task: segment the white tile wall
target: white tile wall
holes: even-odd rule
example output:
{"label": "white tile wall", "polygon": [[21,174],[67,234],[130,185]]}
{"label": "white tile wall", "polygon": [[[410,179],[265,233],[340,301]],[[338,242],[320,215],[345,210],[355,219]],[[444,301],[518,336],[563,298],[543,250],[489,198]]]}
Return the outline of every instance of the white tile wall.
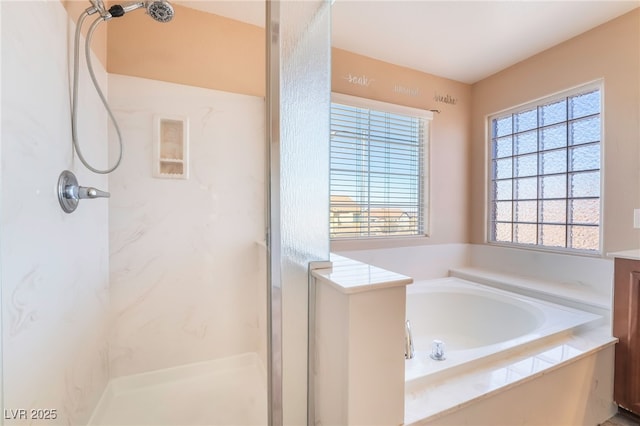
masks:
{"label": "white tile wall", "polygon": [[[255,242],[264,240],[265,180],[264,101],[260,98],[119,75],[109,75],[110,102],[120,122],[125,143],[125,156],[121,168],[110,177],[111,199],[109,219],[112,323],[111,348],[111,372],[114,377],[250,352],[264,350],[265,273],[258,260],[264,261],[264,250]],[[189,118],[190,178],[185,180],[153,178],[152,173],[153,114],[183,115]]]}
{"label": "white tile wall", "polygon": [[502,247],[485,244],[486,245],[470,245],[470,266],[516,275],[557,282],[561,284],[571,284],[583,286],[590,289],[604,298],[611,298],[613,279],[613,259],[588,256],[582,256],[514,248]]}
{"label": "white tile wall", "polygon": [[[106,384],[108,375],[107,336],[108,302],[108,200],[82,201],[75,213],[66,215],[59,206],[56,194],[57,175],[66,168],[75,171],[82,185],[108,190],[106,177],[89,174],[72,156],[70,117],[70,51],[74,28],[61,2],[4,2],[0,3],[2,20],[2,142],[0,234],[3,383],[4,410],[56,409],[56,420],[34,420],[28,411],[23,419],[5,419],[5,425],[30,424],[85,424]],[[87,157],[100,166],[106,166],[107,148],[106,114],[94,93],[85,70],[81,82],[79,134]],[[93,58],[98,80],[105,86],[106,73],[99,61]]]}

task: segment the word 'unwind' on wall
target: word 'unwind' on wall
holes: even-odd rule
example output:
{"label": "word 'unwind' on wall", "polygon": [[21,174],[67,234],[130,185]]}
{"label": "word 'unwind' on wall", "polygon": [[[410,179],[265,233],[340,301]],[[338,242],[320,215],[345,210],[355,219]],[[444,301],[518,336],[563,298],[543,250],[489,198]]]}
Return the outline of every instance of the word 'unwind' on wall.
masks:
{"label": "word 'unwind' on wall", "polygon": [[417,97],[420,93],[420,90],[417,88],[409,88],[395,83],[393,91],[396,93],[405,95],[413,97]]}

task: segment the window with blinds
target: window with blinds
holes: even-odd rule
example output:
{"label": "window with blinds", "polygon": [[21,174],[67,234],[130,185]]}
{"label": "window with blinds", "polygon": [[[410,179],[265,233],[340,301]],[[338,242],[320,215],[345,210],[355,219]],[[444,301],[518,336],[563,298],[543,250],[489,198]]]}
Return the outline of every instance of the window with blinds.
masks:
{"label": "window with blinds", "polygon": [[489,215],[490,219],[489,238],[491,242],[596,252],[600,250],[601,126],[601,97],[599,85],[592,85],[496,115],[489,118],[491,147],[490,166]]}
{"label": "window with blinds", "polygon": [[331,108],[330,173],[330,234],[332,239],[351,238],[376,238],[425,235],[426,200],[425,159],[429,112],[358,99],[342,98],[337,102],[334,97]]}

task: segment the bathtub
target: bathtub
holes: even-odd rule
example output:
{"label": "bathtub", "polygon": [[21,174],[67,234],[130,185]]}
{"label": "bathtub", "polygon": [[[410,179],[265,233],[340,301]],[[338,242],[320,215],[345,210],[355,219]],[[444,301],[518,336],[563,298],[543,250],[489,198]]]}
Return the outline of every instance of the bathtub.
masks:
{"label": "bathtub", "polygon": [[[436,280],[418,281],[407,287],[406,317],[410,322],[414,348],[414,358],[405,362],[405,383],[412,384],[427,379],[431,382],[436,378],[442,378],[475,368],[485,362],[522,351],[564,334],[568,334],[578,327],[594,326],[603,321],[603,316],[535,299],[457,278],[450,277]],[[444,360],[435,360],[430,357],[433,340],[443,341],[445,347]]]}

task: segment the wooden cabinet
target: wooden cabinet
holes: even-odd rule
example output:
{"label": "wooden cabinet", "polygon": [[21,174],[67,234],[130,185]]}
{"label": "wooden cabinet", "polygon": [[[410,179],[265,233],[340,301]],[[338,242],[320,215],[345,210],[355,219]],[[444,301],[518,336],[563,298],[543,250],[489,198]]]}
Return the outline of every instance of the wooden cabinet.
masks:
{"label": "wooden cabinet", "polygon": [[614,336],[618,338],[619,342],[616,347],[615,358],[614,393],[614,399],[619,406],[640,415],[640,260],[616,258],[615,263],[614,294],[613,329]]}

